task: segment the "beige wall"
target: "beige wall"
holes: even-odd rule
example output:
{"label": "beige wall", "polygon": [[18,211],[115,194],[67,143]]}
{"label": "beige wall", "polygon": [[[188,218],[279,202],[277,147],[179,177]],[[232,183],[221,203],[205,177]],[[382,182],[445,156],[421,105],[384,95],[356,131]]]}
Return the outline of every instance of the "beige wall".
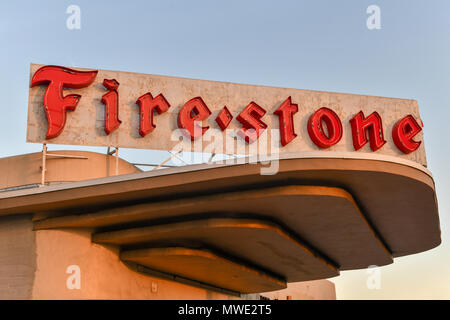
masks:
{"label": "beige wall", "polygon": [[[0,218],[0,299],[161,299],[238,299],[238,297],[224,294],[202,288],[143,274],[124,264],[118,257],[118,248],[113,246],[103,246],[92,243],[90,230],[48,230],[32,231],[31,216],[26,215],[20,216],[8,216]],[[289,284],[287,289],[261,295],[273,299],[285,300],[289,295],[292,299],[335,299],[335,291],[334,284],[326,280]],[[68,289],[67,282],[72,275],[66,272],[68,267],[76,264],[80,269],[80,289]]]}
{"label": "beige wall", "polygon": [[[82,151],[64,151],[49,151],[46,163],[46,174],[45,181],[50,183],[57,182],[69,182],[100,178],[115,175],[115,165],[116,161],[115,157],[104,154]],[[42,165],[42,152],[2,158],[0,158],[0,189],[41,183]],[[141,170],[129,163],[119,158],[118,161],[118,174],[124,174],[140,172]],[[68,158],[52,157],[52,153],[69,156]],[[71,156],[82,157],[86,157],[86,159],[69,158]]]}
{"label": "beige wall", "polygon": [[23,215],[19,216],[10,216],[0,217],[0,299],[30,299],[31,297],[34,277],[34,273],[36,268],[36,255],[35,234],[32,230],[32,223],[30,215]]}
{"label": "beige wall", "polygon": [[[32,295],[32,299],[235,299],[235,297],[229,296],[180,283],[157,278],[139,273],[127,267],[118,257],[118,248],[102,246],[91,243],[90,232],[73,230],[68,231],[52,230],[44,230],[36,232],[37,255],[36,266],[37,266]],[[70,265],[76,265],[80,267],[81,283],[81,288],[69,290],[65,284],[70,275],[65,272]],[[152,288],[156,286],[156,293]]]}
{"label": "beige wall", "polygon": [[[32,294],[32,299],[238,299],[236,297],[176,282],[141,274],[126,266],[118,257],[118,249],[114,247],[101,246],[90,242],[90,231],[68,230],[42,230],[36,232],[36,266],[37,266]],[[325,280],[290,283],[287,289],[261,294],[271,299],[285,300],[289,295],[292,299],[309,300],[313,299],[324,300],[335,299],[335,288],[332,282]],[[81,289],[68,289],[66,283],[70,275],[66,273],[67,267],[75,264],[80,267]]]}

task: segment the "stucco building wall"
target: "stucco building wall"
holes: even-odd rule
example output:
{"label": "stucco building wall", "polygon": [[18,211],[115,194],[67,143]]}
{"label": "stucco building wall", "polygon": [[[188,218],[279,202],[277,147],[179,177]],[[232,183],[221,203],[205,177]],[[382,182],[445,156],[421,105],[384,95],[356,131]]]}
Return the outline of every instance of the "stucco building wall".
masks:
{"label": "stucco building wall", "polygon": [[[127,264],[119,259],[119,250],[117,246],[100,245],[91,242],[91,229],[33,230],[33,219],[39,219],[46,212],[24,214],[0,216],[0,299],[240,299],[235,295],[230,295],[219,290],[211,290],[196,284],[169,280],[171,277],[160,277],[148,274],[136,265]],[[60,183],[92,179],[114,175],[116,162],[114,157],[90,152],[74,151],[58,151],[54,153],[67,155],[67,158],[56,158],[47,161],[46,183]],[[39,184],[41,180],[42,152],[0,159],[0,193],[14,188]],[[335,297],[334,285],[331,289],[329,280],[312,281],[307,287],[293,285],[294,290],[284,292],[275,298],[281,299],[286,294],[294,299],[329,298]],[[123,160],[118,159],[119,174],[134,173],[140,170]],[[79,270],[80,288],[74,288],[70,285],[75,275],[73,270]],[[87,159],[75,158],[69,156],[85,157]]]}
{"label": "stucco building wall", "polygon": [[[32,299],[236,299],[236,297],[226,295],[176,282],[166,280],[139,273],[124,264],[118,257],[118,249],[112,246],[103,246],[91,243],[90,231],[70,230],[42,230],[36,232],[36,272],[32,295]],[[68,266],[77,265],[80,271],[80,289],[68,289],[67,282],[73,273],[66,273]]]}
{"label": "stucco building wall", "polygon": [[32,291],[36,266],[36,250],[35,233],[32,229],[32,221],[30,215],[22,215],[20,216],[10,216],[0,217],[0,299],[30,299],[32,295]]}

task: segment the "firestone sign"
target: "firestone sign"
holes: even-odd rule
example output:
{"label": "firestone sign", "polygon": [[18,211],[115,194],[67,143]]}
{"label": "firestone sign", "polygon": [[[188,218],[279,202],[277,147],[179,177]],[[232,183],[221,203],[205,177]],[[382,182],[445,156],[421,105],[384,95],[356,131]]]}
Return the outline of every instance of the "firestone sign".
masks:
{"label": "firestone sign", "polygon": [[[237,153],[239,149],[246,153],[258,153],[262,148],[250,146],[256,144],[266,144],[269,136],[271,152],[308,152],[319,151],[380,153],[405,158],[426,165],[422,139],[422,126],[416,101],[397,99],[236,84],[121,72],[73,69],[59,66],[44,66],[32,65],[30,90],[27,140],[33,142],[159,149],[168,150],[181,140],[172,132],[179,131],[191,147],[191,151],[223,153]],[[193,148],[196,141],[204,142],[200,150]]]}

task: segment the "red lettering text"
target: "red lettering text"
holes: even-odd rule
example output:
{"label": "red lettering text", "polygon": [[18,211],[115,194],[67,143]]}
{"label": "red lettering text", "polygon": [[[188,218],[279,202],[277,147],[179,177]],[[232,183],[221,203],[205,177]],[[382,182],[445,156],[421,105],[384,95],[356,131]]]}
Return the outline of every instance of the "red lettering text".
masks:
{"label": "red lettering text", "polygon": [[252,101],[236,118],[244,126],[238,131],[238,135],[245,139],[246,142],[250,144],[257,140],[262,132],[267,128],[266,124],[260,120],[266,112],[264,109]]}
{"label": "red lettering text", "polygon": [[382,125],[382,120],[380,116],[377,112],[374,112],[365,119],[364,113],[361,111],[353,117],[350,121],[352,129],[352,133],[354,149],[357,150],[364,146],[368,141],[366,131],[370,132],[369,133],[370,147],[373,152],[381,148],[385,143]]}
{"label": "red lettering text", "polygon": [[118,92],[119,82],[114,79],[104,79],[103,84],[105,88],[109,90],[109,92],[103,95],[101,101],[105,106],[105,127],[104,129],[106,134],[108,135],[120,126],[121,122],[118,117],[119,109],[119,103]]}
{"label": "red lettering text", "polygon": [[417,142],[413,140],[413,137],[419,133],[422,129],[412,115],[408,115],[397,122],[394,126],[392,132],[393,141],[399,150],[406,154],[410,153],[416,150],[420,145],[421,141]]}
{"label": "red lettering text", "polygon": [[169,109],[170,105],[162,94],[158,94],[154,99],[150,93],[147,93],[138,98],[136,102],[139,106],[139,113],[140,121],[139,132],[142,137],[154,130],[156,126],[155,126],[153,121],[154,109],[159,115],[165,112]]}
{"label": "red lettering text", "polygon": [[273,114],[278,115],[279,119],[280,136],[281,140],[281,145],[284,146],[293,140],[297,136],[294,129],[293,115],[298,112],[298,105],[291,102],[291,97],[288,97]]}
{"label": "red lettering text", "polygon": [[233,118],[232,114],[230,112],[226,106],[224,106],[224,107],[220,112],[216,118],[216,121],[222,131],[226,129]]}
{"label": "red lettering text", "polygon": [[47,140],[57,137],[62,131],[65,125],[67,111],[74,111],[81,97],[79,94],[71,94],[63,97],[63,88],[83,88],[89,86],[94,80],[98,71],[78,71],[64,67],[54,66],[44,66],[36,71],[32,78],[31,87],[38,85],[48,84],[44,97],[44,107],[48,122],[48,127],[46,135]]}
{"label": "red lettering text", "polygon": [[[307,127],[309,135],[314,144],[321,148],[328,148],[338,143],[342,137],[343,131],[341,122],[337,114],[329,108],[323,107],[316,111],[309,119]],[[326,134],[323,127],[323,123],[325,123],[327,128],[328,134]]]}
{"label": "red lettering text", "polygon": [[190,100],[183,106],[178,115],[178,127],[186,130],[183,130],[185,135],[189,137],[193,140],[197,139],[203,135],[209,128],[209,126],[203,127],[195,124],[195,122],[204,120],[208,118],[211,113],[207,106],[204,102],[201,97],[197,97]]}

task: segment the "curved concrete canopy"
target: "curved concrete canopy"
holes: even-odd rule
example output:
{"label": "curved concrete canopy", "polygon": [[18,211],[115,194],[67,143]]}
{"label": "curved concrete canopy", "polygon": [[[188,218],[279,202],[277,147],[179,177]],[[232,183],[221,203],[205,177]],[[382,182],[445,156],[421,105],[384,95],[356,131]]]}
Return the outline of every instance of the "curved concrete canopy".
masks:
{"label": "curved concrete canopy", "polygon": [[413,167],[395,163],[376,160],[344,159],[289,159],[279,161],[279,171],[276,175],[264,176],[260,174],[261,164],[247,164],[231,166],[196,166],[192,168],[166,169],[159,172],[147,172],[64,184],[26,190],[7,192],[0,194],[0,214],[6,214],[36,212],[45,212],[49,218],[56,215],[76,213],[82,214],[107,211],[120,213],[129,210],[128,206],[140,203],[189,198],[196,196],[241,190],[250,190],[270,186],[276,186],[292,184],[302,184],[322,186],[339,186],[350,193],[366,219],[373,227],[394,257],[415,253],[431,249],[440,244],[440,233],[438,212],[433,179],[425,172]]}
{"label": "curved concrete canopy", "polygon": [[92,238],[93,242],[104,244],[112,244],[119,245],[123,248],[131,245],[143,247],[162,247],[187,246],[201,248],[210,248],[236,258],[244,262],[276,274],[290,282],[330,278],[338,275],[338,269],[306,245],[293,237],[280,227],[267,221],[252,219],[211,218],[177,223],[94,234]]}
{"label": "curved concrete canopy", "polygon": [[121,260],[134,262],[156,270],[164,269],[166,272],[195,280],[226,289],[244,293],[248,293],[272,291],[286,288],[286,282],[282,279],[273,276],[262,271],[233,261],[223,257],[209,250],[202,250],[179,247],[173,247],[171,248],[156,248],[132,250],[121,252],[120,256]]}
{"label": "curved concrete canopy", "polygon": [[[228,216],[250,217],[274,221],[288,229],[328,257],[337,266],[343,270],[364,268],[370,265],[384,265],[392,263],[392,257],[357,207],[349,193],[342,189],[327,187],[290,185],[283,187],[275,187],[190,198],[129,206],[124,210],[108,210],[82,215],[71,215],[35,221],[35,229],[74,227],[103,228],[129,224],[135,222],[145,223],[164,218],[195,219],[210,217],[224,217]],[[168,235],[160,231],[165,227],[178,229],[180,224],[174,223],[167,225],[161,223],[155,226],[125,230],[107,233],[111,238],[112,243],[125,244],[136,242],[158,240],[155,235],[163,238]],[[248,239],[236,233],[233,239],[243,241]],[[213,233],[208,242],[219,240]],[[94,235],[94,239],[104,239],[105,235]],[[177,232],[172,232],[171,238],[177,237]],[[205,234],[203,230],[196,235]],[[132,233],[132,239],[128,239]]]}
{"label": "curved concrete canopy", "polygon": [[[391,263],[393,257],[425,251],[440,244],[439,220],[433,180],[427,169],[409,165],[404,161],[398,163],[381,159],[376,160],[341,158],[294,158],[280,160],[278,173],[274,175],[261,175],[262,164],[220,165],[202,165],[125,175],[1,193],[0,198],[0,214],[35,213],[35,229],[75,227],[88,227],[99,233],[141,228],[165,226],[202,219],[223,218],[264,220],[291,234],[302,244],[341,270],[359,268],[372,264],[381,265]],[[232,250],[219,241],[212,245],[213,240],[211,236],[209,246],[222,248],[224,252]],[[235,227],[233,234],[239,238],[239,233]],[[237,250],[229,256],[240,256]],[[129,250],[126,244],[121,244],[124,250]],[[286,278],[282,271],[275,272]]]}

